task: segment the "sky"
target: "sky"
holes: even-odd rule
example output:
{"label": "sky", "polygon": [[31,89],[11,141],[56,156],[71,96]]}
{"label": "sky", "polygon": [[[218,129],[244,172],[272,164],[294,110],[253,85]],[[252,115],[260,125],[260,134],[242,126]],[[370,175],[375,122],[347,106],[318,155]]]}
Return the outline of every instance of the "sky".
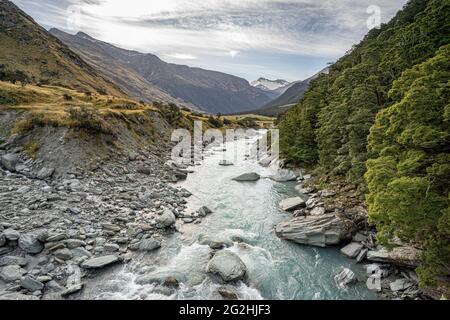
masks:
{"label": "sky", "polygon": [[96,38],[124,48],[157,55],[165,61],[229,73],[252,81],[260,77],[292,81],[303,80],[313,75],[346,53],[355,44],[359,42],[370,29],[390,20],[408,0],[12,0],[22,9],[48,30],[54,27],[73,34],[82,31]]}

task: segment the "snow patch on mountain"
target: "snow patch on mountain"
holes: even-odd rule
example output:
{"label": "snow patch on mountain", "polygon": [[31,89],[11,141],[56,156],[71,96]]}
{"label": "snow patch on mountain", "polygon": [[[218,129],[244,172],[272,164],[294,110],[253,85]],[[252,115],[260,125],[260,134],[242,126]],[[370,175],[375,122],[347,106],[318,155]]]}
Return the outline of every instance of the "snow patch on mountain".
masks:
{"label": "snow patch on mountain", "polygon": [[251,85],[257,88],[267,91],[273,91],[289,85],[289,82],[285,80],[271,80],[264,78],[259,78],[259,79],[252,82],[251,81]]}

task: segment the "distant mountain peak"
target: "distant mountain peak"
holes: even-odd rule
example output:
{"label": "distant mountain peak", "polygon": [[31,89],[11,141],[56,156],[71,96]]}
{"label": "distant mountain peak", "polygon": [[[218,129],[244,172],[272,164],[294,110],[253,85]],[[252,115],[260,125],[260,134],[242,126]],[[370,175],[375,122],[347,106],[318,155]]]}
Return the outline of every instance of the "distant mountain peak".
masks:
{"label": "distant mountain peak", "polygon": [[289,85],[289,82],[285,80],[279,79],[275,80],[271,80],[263,77],[260,77],[258,80],[251,82],[251,85],[260,89],[267,91],[273,91]]}
{"label": "distant mountain peak", "polygon": [[95,39],[93,38],[84,32],[81,31],[77,33],[76,36],[82,38],[93,40]]}

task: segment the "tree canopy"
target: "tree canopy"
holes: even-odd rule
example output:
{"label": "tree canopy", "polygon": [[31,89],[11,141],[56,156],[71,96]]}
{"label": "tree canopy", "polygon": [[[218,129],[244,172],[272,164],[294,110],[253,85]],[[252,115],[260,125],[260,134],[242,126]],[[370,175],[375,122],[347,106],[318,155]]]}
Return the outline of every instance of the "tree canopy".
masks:
{"label": "tree canopy", "polygon": [[425,247],[424,265],[420,273],[423,281],[427,281],[437,275],[449,276],[450,255],[449,236],[450,231],[448,190],[450,177],[449,130],[450,109],[449,104],[450,2],[445,0],[411,0],[391,21],[380,28],[371,30],[361,43],[357,45],[331,67],[329,74],[322,75],[312,82],[309,90],[301,101],[281,118],[279,126],[281,132],[280,143],[281,151],[287,161],[298,165],[320,167],[326,174],[346,177],[349,182],[356,183],[366,192],[370,218],[377,225],[380,241],[386,244],[394,237],[413,242]]}

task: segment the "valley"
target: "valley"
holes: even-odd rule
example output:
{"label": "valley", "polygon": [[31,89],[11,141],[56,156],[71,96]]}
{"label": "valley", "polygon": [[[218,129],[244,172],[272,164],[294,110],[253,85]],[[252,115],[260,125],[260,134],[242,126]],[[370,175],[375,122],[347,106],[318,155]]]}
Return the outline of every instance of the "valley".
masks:
{"label": "valley", "polygon": [[[91,37],[85,32],[70,33],[54,28],[47,31],[11,1],[0,0],[0,300],[435,300],[449,298],[449,109],[449,4],[442,0],[412,0],[388,23],[374,29],[340,59],[304,81],[271,80],[264,77],[252,82],[226,73],[167,62],[150,53],[126,49]],[[200,155],[174,149],[181,140],[172,135],[177,128],[191,135],[197,123],[219,135],[236,128],[245,134],[223,142],[205,135],[187,141],[189,146],[199,146]],[[229,51],[231,61],[237,58],[238,51]]]}

